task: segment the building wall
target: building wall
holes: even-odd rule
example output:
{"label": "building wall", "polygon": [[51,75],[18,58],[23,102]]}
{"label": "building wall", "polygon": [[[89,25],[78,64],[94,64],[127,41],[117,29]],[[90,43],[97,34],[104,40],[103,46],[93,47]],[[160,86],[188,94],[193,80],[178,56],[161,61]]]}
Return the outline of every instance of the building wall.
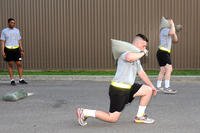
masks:
{"label": "building wall", "polygon": [[[171,17],[177,24],[179,23],[184,25],[184,30],[178,34],[179,38],[179,43],[173,46],[172,54],[173,62],[175,69],[200,69],[200,25],[199,27],[200,19],[200,1],[198,0],[0,0],[0,28],[3,29],[7,24],[7,19],[10,17],[14,17],[17,21],[17,27],[21,30],[25,49],[24,65],[25,69],[43,70],[52,69],[63,69],[67,70],[76,69],[115,69],[111,51],[111,38],[123,40],[131,42],[135,34],[140,33],[146,34],[150,40],[149,45],[150,54],[149,57],[142,59],[143,64],[146,69],[158,69],[156,57],[156,53],[159,41],[159,26],[160,18],[163,16]],[[0,66],[2,69],[6,68],[5,62],[1,59],[0,62]]]}

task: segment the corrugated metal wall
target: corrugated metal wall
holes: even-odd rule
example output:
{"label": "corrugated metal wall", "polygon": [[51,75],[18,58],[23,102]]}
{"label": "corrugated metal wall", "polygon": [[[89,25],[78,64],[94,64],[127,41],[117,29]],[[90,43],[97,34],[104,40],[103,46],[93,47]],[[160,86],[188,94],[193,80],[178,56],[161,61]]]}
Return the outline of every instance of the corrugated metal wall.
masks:
{"label": "corrugated metal wall", "polygon": [[[172,55],[174,64],[176,69],[200,69],[200,25],[199,27],[200,19],[200,0],[0,0],[0,27],[1,29],[5,27],[7,23],[7,18],[12,17],[16,18],[17,24],[21,31],[24,39],[24,47],[26,51],[26,55],[24,59],[24,67],[27,69],[113,69],[114,65],[111,52],[111,46],[110,39],[112,38],[124,40],[128,41],[132,41],[134,35],[138,33],[146,34],[149,38],[150,42],[149,41],[150,57],[143,59],[145,69],[157,69],[158,67],[157,62],[155,57],[159,40],[159,22],[162,15],[173,18],[176,23],[180,23],[184,25],[184,30],[178,34],[180,42],[174,46]],[[5,64],[1,59],[0,66],[5,69]]]}

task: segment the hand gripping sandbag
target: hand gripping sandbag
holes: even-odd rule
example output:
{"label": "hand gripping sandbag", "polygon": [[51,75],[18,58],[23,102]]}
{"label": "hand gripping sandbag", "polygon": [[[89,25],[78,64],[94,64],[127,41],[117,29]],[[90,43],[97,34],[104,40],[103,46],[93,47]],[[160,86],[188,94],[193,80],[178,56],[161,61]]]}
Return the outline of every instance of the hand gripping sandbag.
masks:
{"label": "hand gripping sandbag", "polygon": [[[164,28],[170,28],[170,24],[166,18],[164,17],[161,18],[160,26],[160,30]],[[181,31],[183,29],[183,25],[179,24],[177,25],[175,25],[175,29],[177,33]]]}
{"label": "hand gripping sandbag", "polygon": [[128,51],[131,52],[138,53],[142,51],[140,50],[135,46],[132,44],[131,43],[119,40],[111,39],[112,45],[112,53],[115,60],[117,60],[120,56],[121,54]]}
{"label": "hand gripping sandbag", "polygon": [[29,96],[33,95],[33,93],[29,93],[22,89],[14,92],[10,92],[4,95],[2,99],[5,101],[17,101],[21,99],[23,99]]}
{"label": "hand gripping sandbag", "polygon": [[177,33],[181,31],[183,29],[183,25],[177,24],[179,25],[175,25],[175,29]]}

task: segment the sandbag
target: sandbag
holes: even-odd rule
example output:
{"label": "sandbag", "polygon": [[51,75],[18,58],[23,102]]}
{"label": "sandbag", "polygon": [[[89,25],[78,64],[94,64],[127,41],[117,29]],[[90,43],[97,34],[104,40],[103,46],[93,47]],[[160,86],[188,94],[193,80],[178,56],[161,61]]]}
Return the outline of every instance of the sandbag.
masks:
{"label": "sandbag", "polygon": [[5,94],[2,98],[4,101],[17,101],[21,99],[23,99],[29,96],[33,95],[33,93],[29,93],[24,90],[25,89],[23,89],[13,92],[9,92]]}
{"label": "sandbag", "polygon": [[111,39],[112,47],[112,53],[115,60],[117,60],[120,56],[121,54],[128,51],[131,52],[138,53],[142,51],[140,50],[135,46],[132,44],[131,43],[119,40]]}
{"label": "sandbag", "polygon": [[[160,30],[164,28],[170,28],[170,24],[166,18],[164,17],[161,18],[160,26]],[[175,25],[175,29],[177,33],[181,31],[183,29],[183,25],[179,24],[177,25]]]}
{"label": "sandbag", "polygon": [[164,17],[162,17],[160,23],[160,30],[164,28],[170,28],[170,24],[166,18]]}

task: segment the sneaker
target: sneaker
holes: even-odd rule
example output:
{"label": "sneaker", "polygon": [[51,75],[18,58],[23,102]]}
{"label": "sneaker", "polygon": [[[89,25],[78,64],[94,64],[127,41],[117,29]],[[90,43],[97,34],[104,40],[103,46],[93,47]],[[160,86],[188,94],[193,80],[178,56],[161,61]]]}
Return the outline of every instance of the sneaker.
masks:
{"label": "sneaker", "polygon": [[157,89],[158,93],[159,91],[163,92],[164,88],[162,87],[158,88]]}
{"label": "sneaker", "polygon": [[174,90],[170,88],[167,88],[162,91],[166,94],[176,94],[177,92],[177,90]]}
{"label": "sneaker", "polygon": [[134,122],[137,123],[151,124],[155,122],[155,120],[151,118],[147,118],[149,117],[146,115],[145,115],[141,117],[135,117]]}
{"label": "sneaker", "polygon": [[16,86],[16,84],[14,80],[12,80],[11,83],[12,86]]}
{"label": "sneaker", "polygon": [[88,118],[84,116],[83,111],[85,109],[81,108],[77,108],[76,113],[78,122],[80,126],[84,126],[87,125],[86,119]]}
{"label": "sneaker", "polygon": [[29,84],[24,80],[19,80],[19,83],[22,84]]}

